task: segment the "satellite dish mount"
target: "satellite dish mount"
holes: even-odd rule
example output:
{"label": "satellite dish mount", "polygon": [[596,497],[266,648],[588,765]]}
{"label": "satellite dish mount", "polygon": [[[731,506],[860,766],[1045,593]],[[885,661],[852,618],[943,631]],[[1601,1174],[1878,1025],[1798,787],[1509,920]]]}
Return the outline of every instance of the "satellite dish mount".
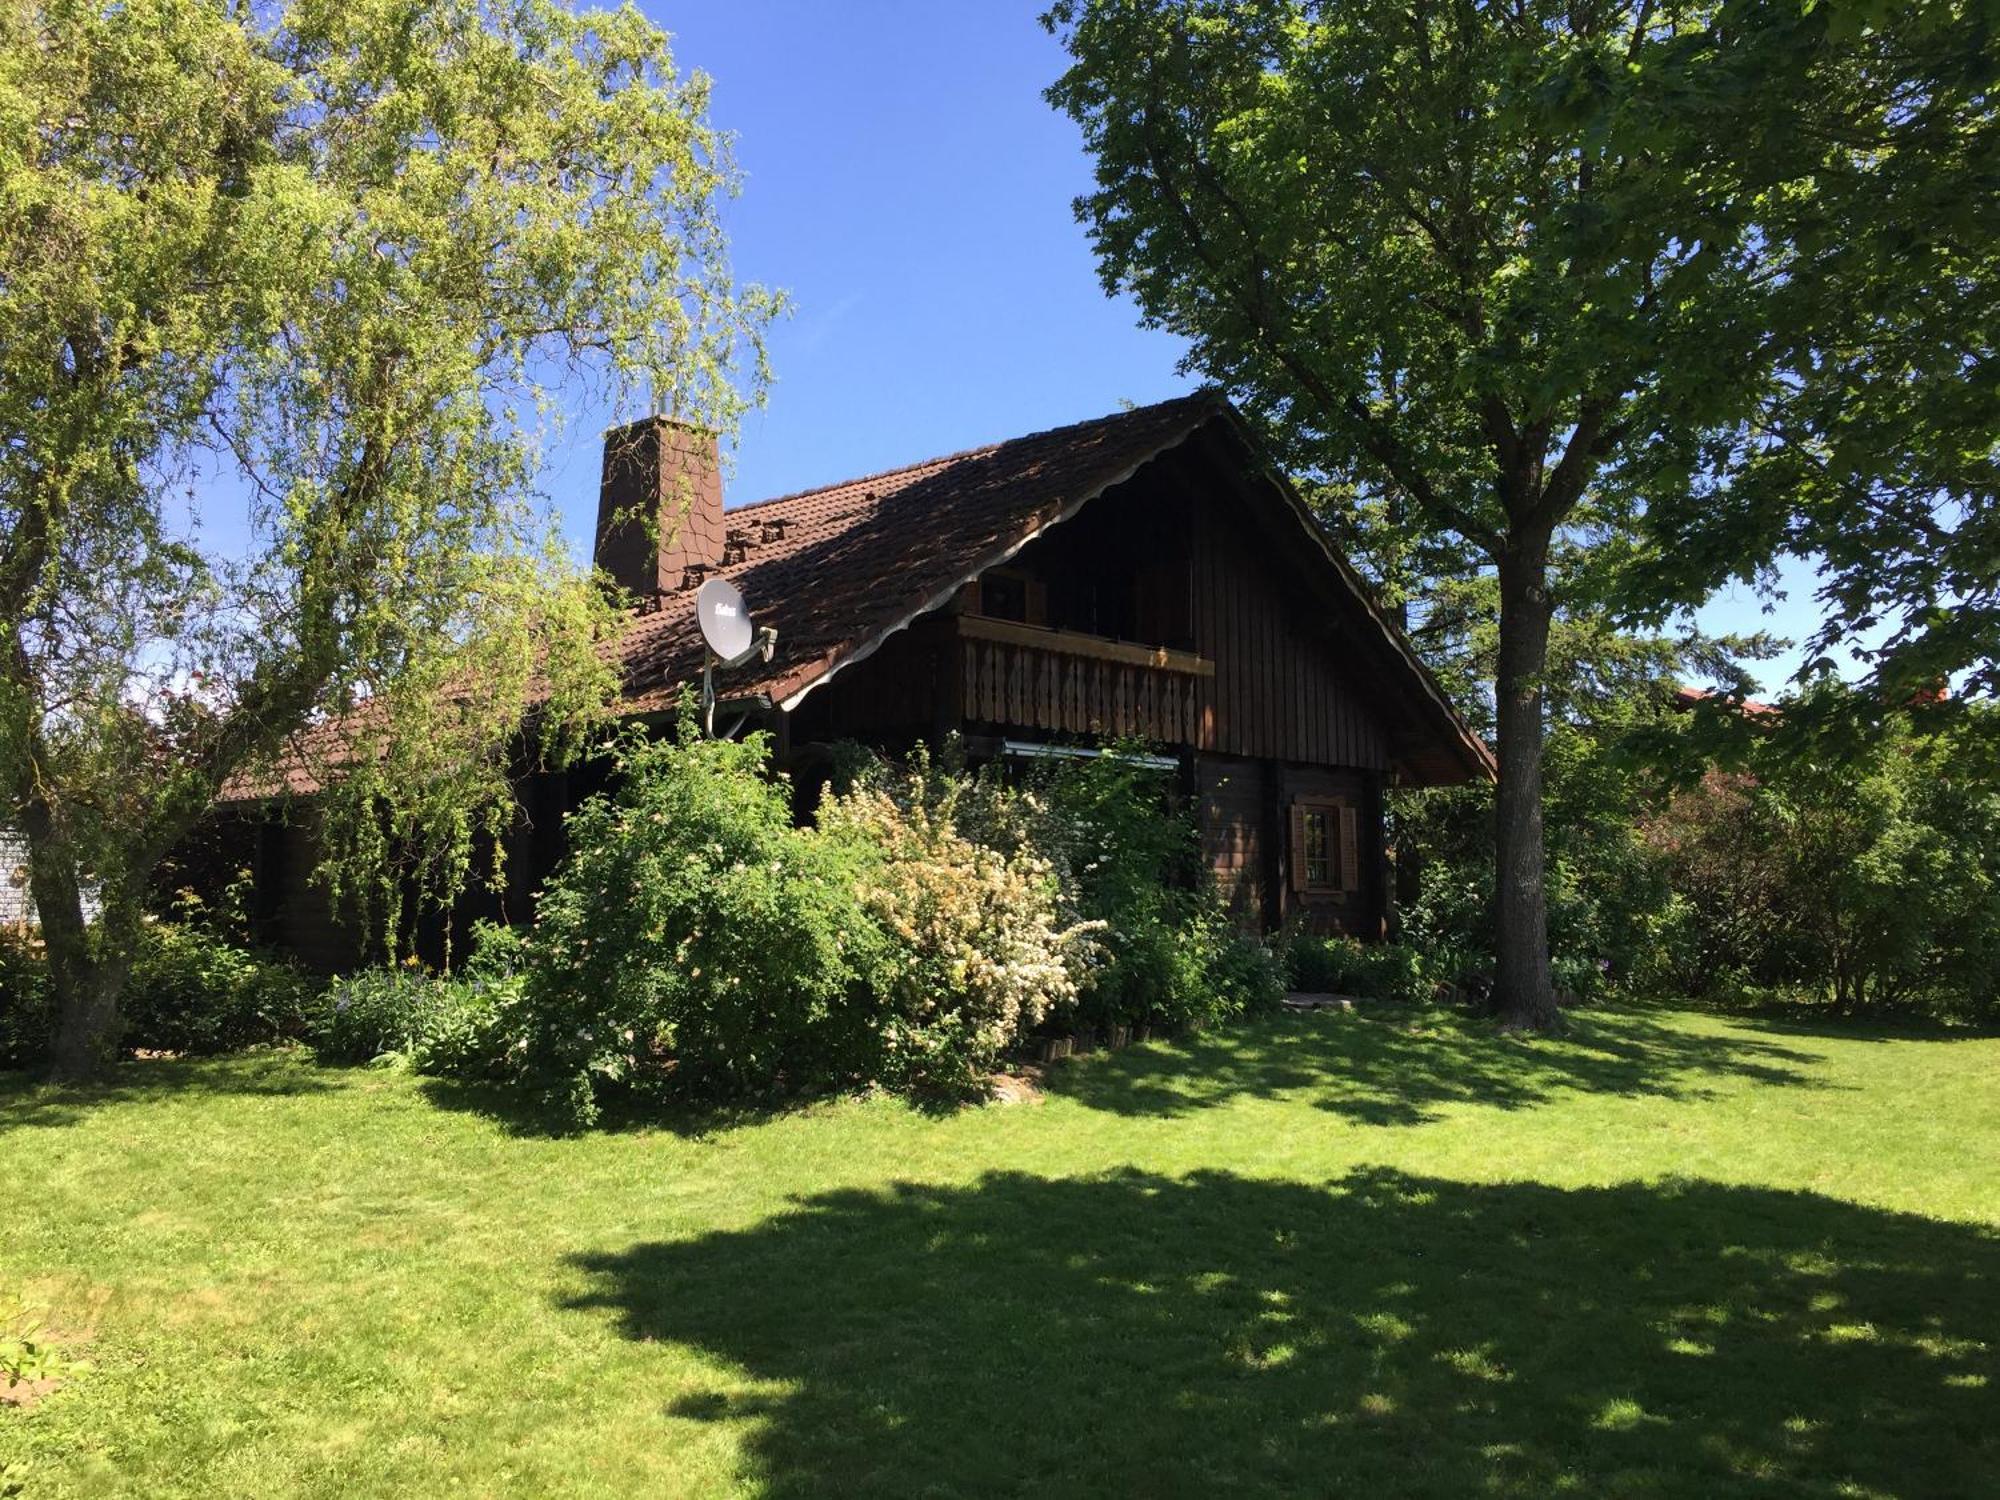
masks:
{"label": "satellite dish mount", "polygon": [[713,738],[715,700],[714,675],[717,670],[732,671],[758,658],[768,663],[773,655],[777,633],[772,627],[754,627],[743,593],[724,577],[711,577],[700,586],[696,602],[697,617],[705,644],[701,702],[703,734]]}

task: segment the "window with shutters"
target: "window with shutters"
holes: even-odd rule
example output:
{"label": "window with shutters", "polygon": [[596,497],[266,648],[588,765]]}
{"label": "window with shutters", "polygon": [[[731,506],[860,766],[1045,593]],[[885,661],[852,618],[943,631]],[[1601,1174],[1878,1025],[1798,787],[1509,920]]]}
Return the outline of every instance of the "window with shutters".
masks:
{"label": "window with shutters", "polygon": [[1296,798],[1291,807],[1290,869],[1292,889],[1303,894],[1338,894],[1359,889],[1358,828],[1355,808],[1342,798]]}

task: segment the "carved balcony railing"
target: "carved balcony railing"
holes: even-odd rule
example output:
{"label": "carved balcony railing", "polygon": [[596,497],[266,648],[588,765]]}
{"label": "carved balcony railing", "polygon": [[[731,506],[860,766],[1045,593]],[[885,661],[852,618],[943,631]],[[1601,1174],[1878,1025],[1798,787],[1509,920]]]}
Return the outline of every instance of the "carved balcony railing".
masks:
{"label": "carved balcony railing", "polygon": [[1164,744],[1199,743],[1203,679],[1214,676],[1213,662],[1194,654],[965,614],[954,621],[958,638],[960,703],[963,720],[1103,738],[1138,738]]}

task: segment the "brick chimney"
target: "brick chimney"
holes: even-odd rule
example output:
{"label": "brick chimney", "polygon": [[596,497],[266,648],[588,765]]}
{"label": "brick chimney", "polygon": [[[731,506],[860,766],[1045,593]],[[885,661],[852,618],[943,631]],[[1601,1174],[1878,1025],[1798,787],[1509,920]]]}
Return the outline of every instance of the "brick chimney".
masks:
{"label": "brick chimney", "polygon": [[726,535],[716,434],[655,415],[605,433],[595,552],[595,565],[640,598],[698,583],[690,568],[715,568],[723,560]]}

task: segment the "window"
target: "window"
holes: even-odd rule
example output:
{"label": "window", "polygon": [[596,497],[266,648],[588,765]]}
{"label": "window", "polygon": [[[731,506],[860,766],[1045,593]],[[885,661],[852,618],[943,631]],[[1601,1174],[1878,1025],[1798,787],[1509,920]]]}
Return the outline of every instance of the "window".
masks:
{"label": "window", "polygon": [[990,572],[980,579],[980,613],[989,618],[1025,623],[1027,617],[1027,594],[1025,580],[1017,576]]}
{"label": "window", "polygon": [[1361,887],[1356,809],[1344,799],[1327,797],[1297,798],[1291,806],[1290,883],[1295,893],[1325,895],[1356,891]]}
{"label": "window", "polygon": [[1337,885],[1332,829],[1333,811],[1326,808],[1309,808],[1304,811],[1304,845],[1305,883],[1308,888],[1331,888]]}
{"label": "window", "polygon": [[1047,588],[1040,579],[1012,569],[995,569],[978,579],[977,612],[988,618],[1035,625],[1046,625],[1048,621]]}

